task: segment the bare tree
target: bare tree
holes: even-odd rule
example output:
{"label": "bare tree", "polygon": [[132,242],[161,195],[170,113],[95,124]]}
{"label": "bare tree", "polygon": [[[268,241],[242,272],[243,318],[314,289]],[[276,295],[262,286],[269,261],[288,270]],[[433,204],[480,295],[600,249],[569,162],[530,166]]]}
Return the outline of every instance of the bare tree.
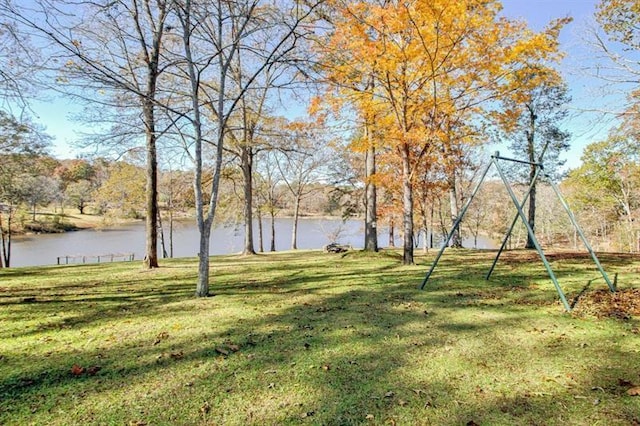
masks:
{"label": "bare tree", "polygon": [[[165,24],[171,7],[171,0],[122,0],[89,2],[82,0],[35,0],[27,5],[13,7],[5,1],[1,12],[12,14],[22,29],[40,40],[48,54],[49,71],[58,73],[55,83],[56,89],[102,107],[115,107],[119,101],[129,102],[133,99],[139,111],[145,137],[146,169],[146,244],[145,266],[151,268],[158,267],[157,244],[157,146],[156,111],[158,107],[158,85],[160,77],[166,66],[162,61],[163,39],[167,28]],[[102,98],[95,95],[103,92],[112,94]]]}
{"label": "bare tree", "polygon": [[282,161],[277,163],[284,182],[293,197],[293,223],[291,239],[291,249],[297,249],[297,231],[300,213],[300,206],[302,199],[310,195],[318,188],[313,186],[319,179],[324,166],[329,160],[328,156],[323,155],[324,151],[322,146],[324,142],[319,133],[311,123],[298,122],[291,125],[292,133],[291,138],[293,143],[286,150],[282,150]]}
{"label": "bare tree", "polygon": [[35,86],[34,71],[41,67],[41,56],[39,50],[32,45],[30,38],[17,32],[15,17],[9,11],[12,6],[12,0],[0,0],[0,104],[3,109],[17,113],[13,111],[15,106],[22,111],[28,109],[28,98],[32,93]]}
{"label": "bare tree", "polygon": [[260,251],[263,252],[262,212],[266,212],[269,217],[269,229],[270,241],[269,250],[273,252],[276,251],[275,242],[275,218],[282,206],[284,195],[282,188],[282,179],[277,166],[279,159],[277,151],[270,150],[261,152],[257,169],[255,174],[256,180],[256,192],[258,203],[257,207],[259,226],[259,243]]}
{"label": "bare tree", "polygon": [[41,154],[50,142],[50,138],[30,122],[21,122],[11,115],[0,111],[0,251],[1,255],[0,262],[0,267],[9,267],[11,257],[12,223],[18,205],[24,201],[24,192],[21,184],[24,176],[33,170],[36,163],[34,159]]}
{"label": "bare tree", "polygon": [[[184,69],[189,81],[188,90],[191,103],[189,112],[195,173],[194,184],[196,203],[196,219],[200,235],[198,277],[196,296],[203,297],[209,296],[209,242],[212,224],[215,216],[223,161],[224,145],[229,133],[232,119],[245,95],[264,72],[280,61],[296,48],[298,39],[310,29],[302,25],[309,17],[316,4],[303,4],[295,2],[280,4],[267,3],[259,0],[243,2],[176,0],[184,50]],[[202,183],[205,144],[213,148],[213,177],[208,190],[209,202],[205,207]],[[252,65],[242,81],[234,83],[232,76],[233,66],[239,53]],[[213,118],[211,125],[214,130],[210,140],[206,139],[204,110]],[[256,46],[255,40],[270,40],[265,47]]]}

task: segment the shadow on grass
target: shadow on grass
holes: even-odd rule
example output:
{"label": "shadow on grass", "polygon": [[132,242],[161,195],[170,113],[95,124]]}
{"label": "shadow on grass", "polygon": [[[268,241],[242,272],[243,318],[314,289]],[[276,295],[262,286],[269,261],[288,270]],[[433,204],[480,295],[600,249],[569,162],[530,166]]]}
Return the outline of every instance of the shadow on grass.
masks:
{"label": "shadow on grass", "polygon": [[[609,335],[598,335],[582,349],[590,352],[570,366],[583,339],[571,317],[562,314],[551,287],[541,308],[515,303],[523,293],[542,292],[527,274],[487,283],[474,276],[488,261],[447,263],[440,282],[422,293],[412,284],[420,282],[423,269],[398,267],[396,263],[358,263],[356,257],[311,259],[302,263],[294,254],[277,258],[284,264],[265,263],[272,258],[241,259],[235,267],[230,260],[214,264],[214,298],[191,301],[193,286],[189,277],[146,277],[149,283],[129,294],[106,296],[100,292],[116,291],[122,285],[99,283],[84,292],[81,313],[69,320],[73,332],[81,333],[92,325],[113,326],[115,332],[125,329],[122,323],[135,319],[144,324],[162,321],[162,317],[199,316],[210,328],[193,324],[189,332],[169,331],[166,338],[153,339],[156,329],[143,335],[133,334],[114,343],[83,350],[63,346],[44,360],[41,354],[28,355],[29,371],[17,371],[0,379],[0,421],[14,419],[21,413],[31,412],[36,421],[50,419],[56,405],[63,405],[72,413],[75,395],[82,395],[83,405],[67,422],[126,423],[142,418],[149,424],[196,424],[219,423],[248,424],[384,424],[392,421],[401,424],[570,424],[579,410],[596,424],[605,415],[614,425],[633,420],[633,402],[616,412],[607,411],[621,395],[620,386],[609,385],[611,377],[631,375],[632,367],[621,361],[630,355],[627,349],[608,343]],[[25,318],[36,311],[50,314],[66,305],[63,301],[23,305]],[[132,388],[117,404],[92,404],[88,401],[123,388]],[[101,370],[94,375],[75,376],[69,371],[73,362],[84,366],[99,363]],[[601,388],[602,410],[584,397],[597,382]],[[141,411],[138,407],[149,403],[145,392],[153,394],[155,402]],[[620,360],[620,367],[613,376],[606,370]],[[221,317],[229,305],[241,308]],[[565,376],[571,372],[578,377],[572,382]],[[202,411],[204,400],[212,409]],[[66,294],[67,303],[73,301],[73,294]],[[147,383],[159,376],[167,379]],[[11,353],[2,362],[11,362]]]}

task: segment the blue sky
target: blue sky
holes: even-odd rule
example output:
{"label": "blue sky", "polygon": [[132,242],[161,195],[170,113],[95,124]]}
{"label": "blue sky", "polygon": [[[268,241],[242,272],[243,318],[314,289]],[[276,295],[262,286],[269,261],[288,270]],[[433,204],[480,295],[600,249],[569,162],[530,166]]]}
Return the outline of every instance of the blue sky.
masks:
{"label": "blue sky", "polygon": [[570,117],[565,124],[565,128],[572,133],[571,149],[563,156],[567,161],[566,168],[576,168],[580,163],[580,157],[585,146],[605,137],[613,123],[613,116],[603,116],[599,111],[617,101],[618,95],[603,96],[602,81],[590,76],[585,68],[589,66],[594,55],[585,41],[589,35],[589,28],[595,25],[594,15],[599,0],[503,0],[504,8],[503,12],[506,16],[523,19],[535,30],[541,30],[551,20],[571,15],[573,20],[561,33],[561,49],[567,54],[559,67],[569,85],[572,102],[570,106]]}
{"label": "blue sky", "polygon": [[[601,101],[593,88],[601,83],[586,76],[580,70],[589,54],[584,46],[585,28],[588,22],[592,22],[597,0],[503,0],[503,15],[524,20],[535,30],[540,30],[553,19],[570,16],[575,20],[566,27],[561,35],[562,49],[568,54],[560,67],[569,84],[573,98],[572,117],[566,124],[566,128],[573,134],[572,148],[565,156],[568,167],[577,167],[584,146],[605,136],[612,121],[598,119],[599,115],[581,112],[586,109],[596,109]],[[58,99],[54,101],[35,103],[34,109],[41,123],[45,125],[49,134],[55,137],[53,154],[60,158],[73,158],[80,152],[71,147],[77,138],[77,131],[82,131],[83,127],[81,123],[73,122],[69,117],[80,110],[71,100]]]}

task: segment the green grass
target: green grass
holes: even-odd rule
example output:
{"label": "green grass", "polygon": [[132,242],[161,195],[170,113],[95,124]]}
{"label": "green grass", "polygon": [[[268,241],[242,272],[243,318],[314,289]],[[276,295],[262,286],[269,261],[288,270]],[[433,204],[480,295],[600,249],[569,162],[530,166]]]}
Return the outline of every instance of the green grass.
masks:
{"label": "green grass", "polygon": [[[397,253],[331,255],[318,252],[297,251],[247,257],[212,257],[212,298],[194,299],[196,266],[195,259],[164,260],[160,269],[143,272],[138,264],[123,263],[0,270],[0,425],[182,425],[311,424],[334,425],[362,424],[435,425],[627,425],[640,424],[640,397],[627,395],[629,389],[640,384],[640,342],[638,316],[605,314],[589,297],[606,287],[587,256],[550,255],[551,263],[571,303],[578,296],[575,312],[565,313],[552,284],[536,256],[522,252],[507,253],[488,282],[483,279],[494,253],[467,251],[447,251],[424,292],[417,289],[434,255],[418,258],[417,266],[401,267]],[[612,277],[616,275],[621,294],[634,294],[640,286],[640,259],[629,256],[601,255],[601,262]],[[616,313],[617,302],[607,305],[605,313]]]}

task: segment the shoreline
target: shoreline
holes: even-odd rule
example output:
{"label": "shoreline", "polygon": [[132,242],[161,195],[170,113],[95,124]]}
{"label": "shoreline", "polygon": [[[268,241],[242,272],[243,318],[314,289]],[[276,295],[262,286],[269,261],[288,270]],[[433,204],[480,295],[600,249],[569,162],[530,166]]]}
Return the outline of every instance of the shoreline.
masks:
{"label": "shoreline", "polygon": [[[35,236],[45,234],[55,234],[87,230],[97,230],[139,223],[144,223],[145,219],[125,218],[120,218],[90,214],[45,212],[36,214],[36,221],[30,221],[25,224],[23,229],[13,232],[13,236]],[[321,215],[315,215],[311,214],[298,217],[299,220],[343,220],[341,216]],[[181,214],[174,217],[174,222],[182,222],[190,220],[195,220],[195,216],[188,214]],[[292,219],[294,216],[277,216],[276,219]],[[360,217],[351,217],[344,220],[364,220]],[[268,221],[269,217],[262,217],[262,221]],[[163,225],[167,219],[163,217]],[[243,225],[239,221],[237,225]],[[224,224],[230,223],[225,220]],[[257,220],[256,216],[252,219]]]}

